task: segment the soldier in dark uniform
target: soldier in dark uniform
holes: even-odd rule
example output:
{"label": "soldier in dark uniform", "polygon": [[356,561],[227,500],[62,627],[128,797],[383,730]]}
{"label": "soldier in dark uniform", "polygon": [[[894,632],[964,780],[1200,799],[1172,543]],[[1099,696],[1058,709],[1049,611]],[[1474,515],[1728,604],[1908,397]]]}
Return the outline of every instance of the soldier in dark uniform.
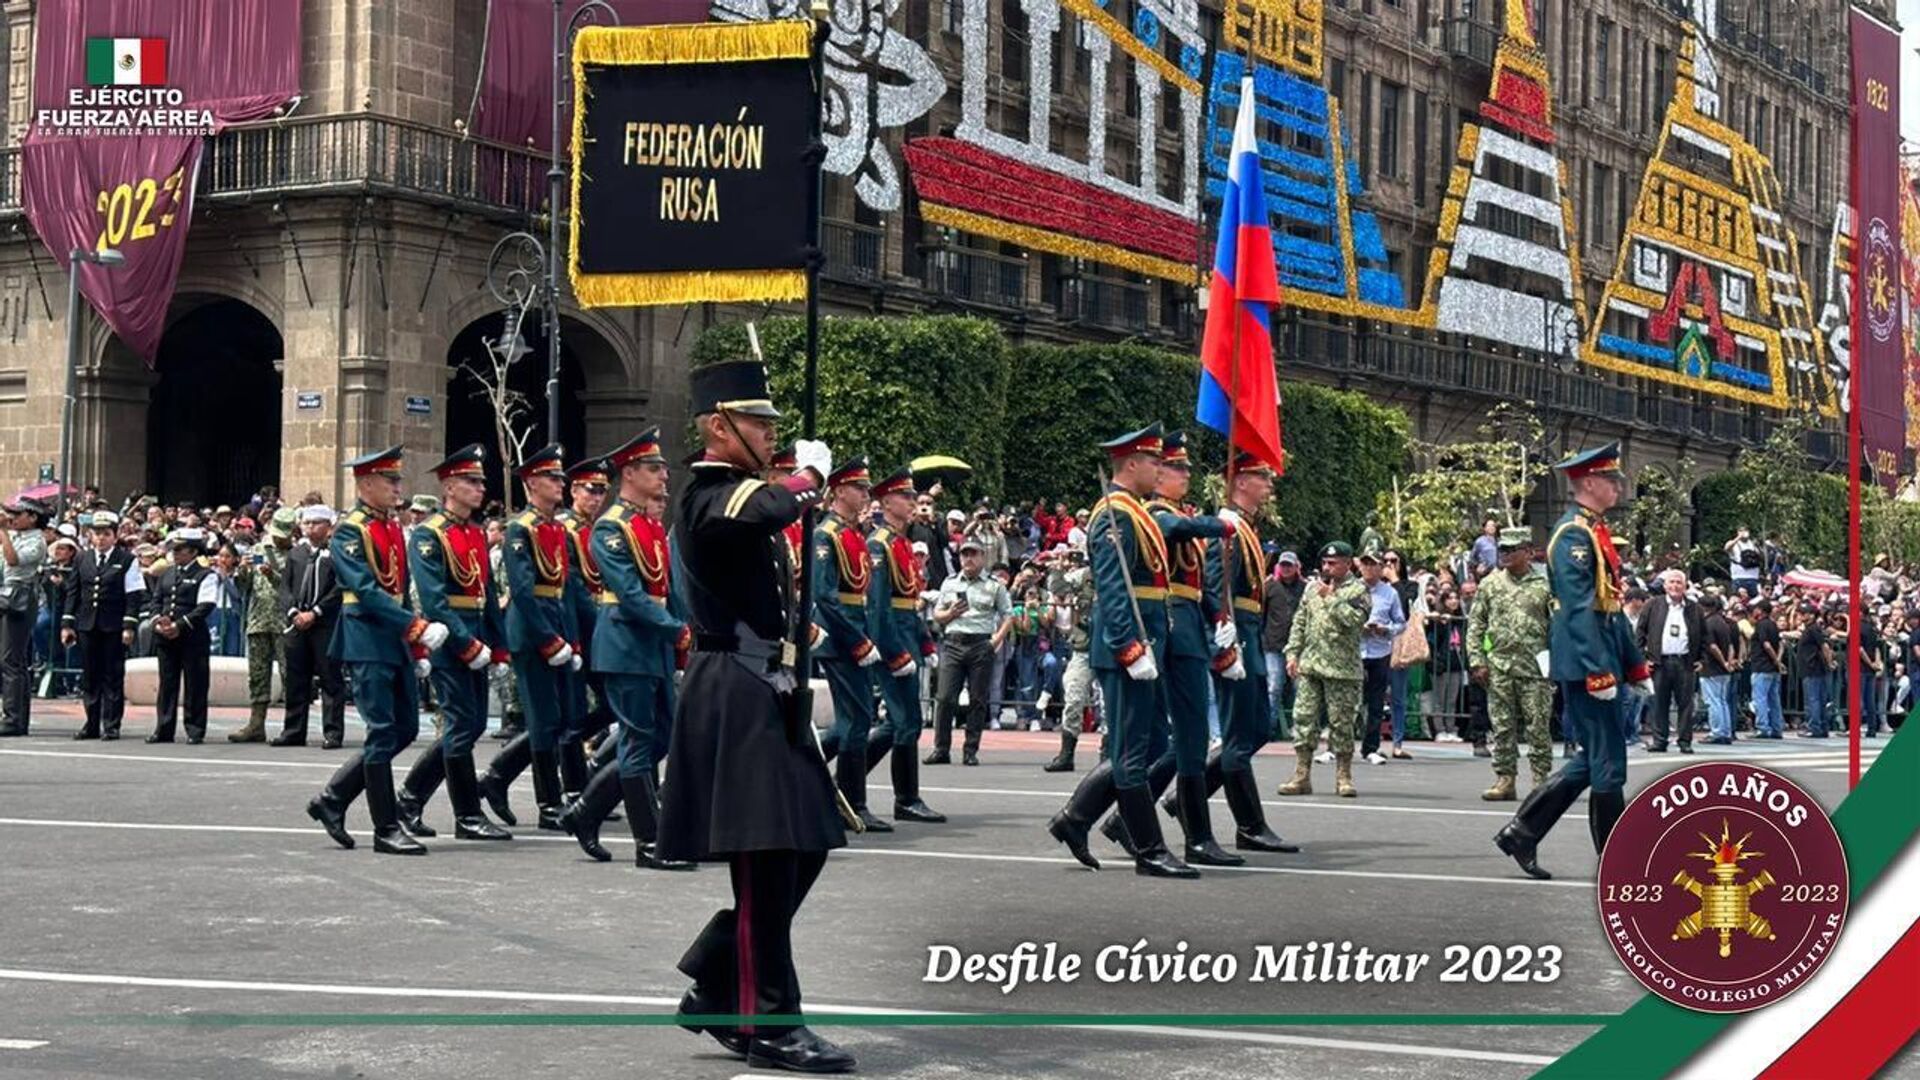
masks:
{"label": "soldier in dark uniform", "polygon": [[627,823],[636,843],[636,865],[645,869],[692,870],[691,861],[662,859],[655,850],[658,833],[658,763],[667,753],[674,706],[674,672],[684,664],[693,637],[672,583],[676,574],[664,527],[645,507],[666,497],[669,474],[657,427],[651,427],[608,455],[607,468],[619,478],[619,497],[593,524],[590,545],[601,582],[592,663],[603,680],[607,697],[619,725],[616,761],[596,772],[580,798],[562,815],[561,823],[592,859],[609,862],[611,855],[599,841],[599,829],[616,804],[624,803]]}
{"label": "soldier in dark uniform", "polygon": [[427,851],[400,826],[391,764],[394,757],[413,742],[418,732],[417,680],[430,670],[426,657],[445,643],[450,633],[445,625],[418,617],[408,606],[408,556],[401,525],[395,516],[403,501],[403,447],[398,446],[349,461],[354,474],[358,504],[339,524],[330,541],[329,558],[341,589],[341,608],[329,652],[348,667],[356,709],[367,731],[362,750],[346,761],[308,805],[308,812],[342,848],[354,848],[354,839],[345,827],[345,812],[354,799],[364,791],[374,829],[374,850],[386,854],[424,855]]}
{"label": "soldier in dark uniform", "polygon": [[867,626],[868,592],[872,577],[872,564],[860,524],[869,501],[870,475],[865,458],[855,457],[842,463],[828,480],[828,509],[813,530],[813,621],[822,633],[814,652],[830,691],[836,720],[822,742],[823,755],[835,765],[836,784],[869,831],[891,832],[892,825],[870,813],[866,800],[867,745],[875,714],[872,666],[882,658]]}
{"label": "soldier in dark uniform", "polygon": [[282,732],[269,743],[275,747],[306,746],[308,718],[318,681],[322,708],[323,750],[339,749],[344,742],[345,680],[341,662],[328,652],[341,607],[341,591],[332,564],[330,541],[337,516],[324,505],[304,507],[300,512],[300,525],[304,535],[288,554],[280,599],[289,619],[285,640],[285,707]]}
{"label": "soldier in dark uniform", "polygon": [[[812,505],[832,467],[826,446],[807,439],[796,445],[797,472],[772,483],[761,478],[773,446],[775,412],[767,390],[765,369],[757,362],[731,361],[695,369],[691,375],[691,401],[705,450],[682,497],[677,528],[697,649],[689,663],[675,715],[657,848],[664,857],[729,863],[734,906],[717,912],[678,964],[694,983],[680,1003],[682,1014],[800,1014],[800,985],[792,963],[791,923],[831,850],[846,843],[833,785],[815,743],[810,719],[795,696],[793,633],[798,609],[783,531]],[[755,1064],[815,1072],[851,1070],[854,1057],[803,1026],[751,1024],[739,1029],[689,1024]]]}
{"label": "soldier in dark uniform", "polygon": [[169,538],[170,562],[151,590],[148,610],[154,621],[154,647],[158,668],[155,729],[145,743],[173,743],[183,684],[185,696],[184,711],[188,744],[197,745],[203,743],[208,719],[211,638],[208,620],[218,600],[219,581],[204,561],[205,534],[198,528],[177,529]]}
{"label": "soldier in dark uniform", "polygon": [[559,761],[563,803],[571,803],[583,792],[591,774],[585,753],[585,743],[605,731],[611,719],[600,677],[594,672],[591,661],[591,639],[598,616],[597,598],[604,589],[590,549],[590,531],[606,505],[609,484],[608,465],[604,458],[590,458],[567,469],[571,503],[557,511],[554,517],[567,529],[569,544],[569,568],[566,601],[577,631],[576,645],[582,660],[582,671],[567,680],[566,723],[560,742]]}
{"label": "soldier in dark uniform", "polygon": [[1580,748],[1560,771],[1529,793],[1511,821],[1495,836],[1495,844],[1532,877],[1545,880],[1552,876],[1537,864],[1537,845],[1582,792],[1591,787],[1588,815],[1592,843],[1597,854],[1624,808],[1625,750],[1619,696],[1624,681],[1636,692],[1651,694],[1651,673],[1623,609],[1624,588],[1619,556],[1603,517],[1621,500],[1626,488],[1617,441],[1576,454],[1554,466],[1569,479],[1574,502],[1557,525],[1548,546],[1548,570],[1555,603],[1549,627],[1550,673],[1561,694],[1564,711],[1577,734]]}
{"label": "soldier in dark uniform", "polygon": [[139,620],[139,606],[131,602],[145,592],[144,580],[130,551],[118,542],[118,515],[108,510],[95,510],[88,521],[90,546],[80,552],[62,590],[60,623],[62,644],[79,645],[82,669],[81,686],[86,720],[74,739],[118,740],[124,712],[124,684],[126,649],[131,645]]}
{"label": "soldier in dark uniform", "polygon": [[419,755],[398,792],[399,819],[408,832],[419,838],[437,835],[421,818],[424,806],[444,778],[454,810],[456,839],[511,840],[511,834],[489,821],[481,811],[473,756],[474,745],[486,728],[489,667],[508,661],[484,530],[471,520],[486,498],[483,446],[471,443],[432,468],[443,488],[439,508],[410,530],[408,558],[421,617],[448,628],[447,640],[429,654],[431,683],[440,702],[443,722],[440,736]]}
{"label": "soldier in dark uniform", "polygon": [[1164,435],[1158,423],[1102,444],[1114,464],[1114,475],[1088,523],[1088,549],[1097,589],[1092,631],[1092,665],[1100,681],[1109,721],[1102,762],[1081,781],[1065,807],[1050,820],[1048,832],[1085,865],[1098,870],[1099,864],[1086,848],[1089,829],[1110,804],[1117,807],[1133,846],[1136,870],[1141,875],[1192,878],[1200,874],[1166,850],[1149,785],[1149,766],[1168,751],[1169,741],[1159,677],[1164,665],[1170,625],[1166,605],[1169,565],[1166,537],[1141,499],[1152,494],[1158,482]]}
{"label": "soldier in dark uniform", "polygon": [[905,532],[917,501],[910,470],[901,470],[873,485],[869,496],[880,504],[883,520],[867,540],[874,578],[869,588],[868,626],[887,672],[876,677],[887,716],[887,727],[869,734],[865,763],[869,774],[883,757],[889,758],[896,820],[941,824],[947,818],[928,807],[919,795],[917,745],[923,729],[919,671],[937,651],[930,632],[919,614],[919,597],[927,585]]}

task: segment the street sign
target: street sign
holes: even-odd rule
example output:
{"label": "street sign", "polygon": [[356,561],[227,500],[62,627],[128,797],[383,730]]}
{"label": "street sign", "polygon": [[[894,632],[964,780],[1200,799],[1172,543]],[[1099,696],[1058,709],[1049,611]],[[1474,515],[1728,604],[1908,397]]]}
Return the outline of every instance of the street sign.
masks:
{"label": "street sign", "polygon": [[53,463],[49,462],[42,462],[38,468],[38,482],[43,484],[53,482],[55,473],[54,472],[55,467]]}
{"label": "street sign", "polygon": [[321,392],[297,392],[296,397],[296,410],[316,410],[322,407],[323,396]]}
{"label": "street sign", "polygon": [[409,415],[427,416],[432,413],[432,403],[430,398],[425,396],[407,396],[405,400],[405,412]]}

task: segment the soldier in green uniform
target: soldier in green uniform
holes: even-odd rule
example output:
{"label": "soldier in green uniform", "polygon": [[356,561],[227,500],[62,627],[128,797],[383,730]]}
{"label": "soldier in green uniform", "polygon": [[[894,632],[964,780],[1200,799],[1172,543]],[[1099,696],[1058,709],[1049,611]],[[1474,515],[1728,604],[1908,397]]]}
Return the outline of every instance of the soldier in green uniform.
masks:
{"label": "soldier in green uniform", "polygon": [[1353,549],[1343,541],[1335,541],[1321,549],[1320,575],[1303,593],[1285,650],[1288,675],[1297,685],[1294,713],[1295,771],[1293,778],[1279,787],[1278,794],[1288,796],[1311,794],[1312,758],[1318,743],[1320,725],[1324,723],[1336,761],[1336,793],[1341,797],[1355,797],[1351,768],[1355,725],[1361,702],[1363,673],[1360,651],[1361,632],[1371,612],[1365,584],[1353,574]]}
{"label": "soldier in green uniform", "polygon": [[1088,542],[1096,589],[1092,632],[1092,666],[1099,677],[1109,716],[1104,760],[1081,781],[1065,807],[1050,820],[1048,832],[1086,866],[1100,869],[1087,847],[1088,831],[1110,805],[1117,805],[1134,848],[1136,873],[1149,876],[1195,878],[1200,873],[1166,850],[1149,785],[1149,766],[1169,748],[1162,693],[1158,682],[1164,663],[1170,626],[1166,606],[1169,566],[1166,538],[1141,499],[1150,495],[1158,483],[1164,435],[1158,423],[1102,444],[1114,464],[1114,476],[1090,518]]}
{"label": "soldier in green uniform", "polygon": [[866,459],[856,456],[844,461],[828,478],[828,509],[813,530],[813,622],[822,632],[814,652],[830,689],[835,717],[833,726],[822,740],[822,754],[835,765],[836,784],[868,831],[891,832],[892,826],[869,811],[866,798],[867,746],[875,712],[872,669],[883,657],[870,635],[867,620],[872,564],[860,523],[868,504],[871,479]]}
{"label": "soldier in green uniform", "polygon": [[603,590],[597,565],[592,558],[590,530],[606,505],[609,482],[607,462],[601,458],[590,458],[567,469],[571,503],[556,512],[555,517],[567,530],[570,547],[566,601],[578,630],[577,644],[583,660],[583,670],[566,681],[566,719],[558,753],[563,801],[569,804],[580,796],[591,776],[584,749],[587,739],[604,731],[612,715],[605,709],[603,684],[591,665],[591,639],[598,615],[597,597]]}
{"label": "soldier in green uniform", "polygon": [[228,735],[229,743],[264,742],[266,716],[271,703],[274,667],[278,665],[285,680],[283,637],[287,629],[287,615],[279,602],[279,589],[292,543],[298,513],[291,507],[281,507],[270,517],[266,540],[253,546],[235,574],[239,587],[248,600],[244,624],[247,646],[250,717],[245,727]]}
{"label": "soldier in green uniform", "polygon": [[1546,574],[1534,567],[1532,531],[1524,526],[1501,529],[1497,542],[1502,569],[1483,578],[1470,611],[1467,638],[1470,674],[1474,681],[1486,686],[1493,733],[1492,763],[1496,780],[1482,796],[1487,801],[1515,800],[1519,733],[1525,728],[1534,787],[1544,784],[1551,770],[1553,744],[1551,735],[1552,687],[1537,658],[1547,650],[1553,598]]}
{"label": "soldier in green uniform", "polygon": [[937,653],[930,633],[919,613],[919,596],[925,589],[925,579],[905,532],[916,501],[911,471],[902,469],[873,485],[869,494],[881,506],[882,520],[866,541],[876,578],[869,587],[868,625],[887,672],[876,677],[886,712],[887,726],[869,736],[865,765],[870,773],[883,756],[889,758],[896,822],[945,823],[946,817],[928,807],[919,794],[917,743],[923,730],[919,671]]}
{"label": "soldier in green uniform", "polygon": [[1494,843],[1532,877],[1546,880],[1552,876],[1537,864],[1537,846],[1584,789],[1591,788],[1588,813],[1591,841],[1598,853],[1624,808],[1625,752],[1619,695],[1623,681],[1642,694],[1652,694],[1650,671],[1622,608],[1624,589],[1618,553],[1603,517],[1624,495],[1626,484],[1619,465],[1620,444],[1612,443],[1576,454],[1555,466],[1571,484],[1574,505],[1563,515],[1548,545],[1548,571],[1555,604],[1550,625],[1550,678],[1560,686],[1564,711],[1578,735],[1580,748],[1561,770],[1527,796],[1514,817],[1495,837]]}
{"label": "soldier in green uniform", "polygon": [[1086,564],[1083,550],[1074,548],[1065,559],[1050,566],[1047,587],[1055,605],[1071,612],[1066,641],[1072,653],[1062,677],[1063,703],[1059,729],[1061,747],[1056,757],[1043,766],[1043,772],[1074,772],[1075,747],[1085,713],[1092,703],[1093,671],[1090,660],[1090,626],[1095,603],[1095,589],[1091,570]]}

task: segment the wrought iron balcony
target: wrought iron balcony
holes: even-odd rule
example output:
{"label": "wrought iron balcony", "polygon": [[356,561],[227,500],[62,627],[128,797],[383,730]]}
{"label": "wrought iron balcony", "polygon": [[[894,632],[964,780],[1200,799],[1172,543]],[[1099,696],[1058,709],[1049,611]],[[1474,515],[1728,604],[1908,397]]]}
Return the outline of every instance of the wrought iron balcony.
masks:
{"label": "wrought iron balcony", "polygon": [[1502,34],[1500,30],[1482,20],[1467,18],[1457,18],[1446,21],[1446,48],[1453,57],[1490,69]]}
{"label": "wrought iron balcony", "polygon": [[1147,286],[1089,275],[1064,278],[1061,283],[1059,313],[1062,318],[1077,320],[1084,324],[1108,329],[1139,332],[1147,328],[1148,306]]}
{"label": "wrought iron balcony", "polygon": [[1015,310],[1026,309],[1027,261],[957,246],[942,246],[928,252],[925,262],[924,277],[926,288],[937,296],[963,302]]}
{"label": "wrought iron balcony", "polygon": [[822,249],[826,259],[822,273],[830,279],[859,284],[875,283],[884,279],[885,228],[832,219],[823,219],[821,223]]}

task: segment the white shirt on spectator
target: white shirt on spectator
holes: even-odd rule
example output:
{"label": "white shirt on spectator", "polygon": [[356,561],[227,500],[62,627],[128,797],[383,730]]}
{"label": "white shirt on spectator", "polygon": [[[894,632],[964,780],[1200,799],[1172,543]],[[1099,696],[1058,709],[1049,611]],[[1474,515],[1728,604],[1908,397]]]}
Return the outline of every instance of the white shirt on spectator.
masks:
{"label": "white shirt on spectator", "polygon": [[1687,629],[1684,604],[1670,601],[1662,639],[1662,655],[1684,655],[1689,651],[1690,641]]}

